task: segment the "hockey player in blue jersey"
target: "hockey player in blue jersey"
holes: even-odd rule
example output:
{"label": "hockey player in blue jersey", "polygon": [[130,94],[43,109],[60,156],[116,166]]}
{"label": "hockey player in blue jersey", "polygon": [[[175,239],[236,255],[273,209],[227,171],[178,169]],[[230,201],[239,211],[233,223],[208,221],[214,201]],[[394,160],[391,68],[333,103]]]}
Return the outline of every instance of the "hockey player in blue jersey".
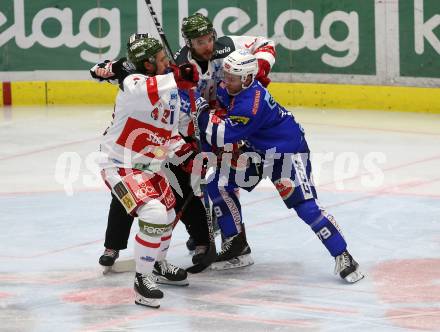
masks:
{"label": "hockey player in blue jersey", "polygon": [[[316,190],[311,179],[312,171],[309,157],[310,153],[302,128],[295,120],[292,114],[276,102],[269,93],[255,78],[258,69],[256,57],[246,50],[235,50],[223,62],[224,79],[217,91],[219,101],[227,111],[226,117],[222,119],[207,109],[197,112],[197,118],[202,134],[209,145],[227,149],[228,145],[244,141],[243,153],[238,159],[237,167],[218,167],[208,184],[208,190],[221,230],[226,239],[212,268],[223,269],[251,264],[250,249],[246,242],[240,204],[237,193],[239,187],[251,191],[262,178],[269,178],[274,184],[287,207],[295,210],[298,215],[317,235],[331,255],[335,258],[335,274],[349,282],[355,282],[363,278],[363,274],[358,270],[358,265],[347,250],[347,244],[333,217],[318,206]],[[247,167],[239,168],[244,163]]]}

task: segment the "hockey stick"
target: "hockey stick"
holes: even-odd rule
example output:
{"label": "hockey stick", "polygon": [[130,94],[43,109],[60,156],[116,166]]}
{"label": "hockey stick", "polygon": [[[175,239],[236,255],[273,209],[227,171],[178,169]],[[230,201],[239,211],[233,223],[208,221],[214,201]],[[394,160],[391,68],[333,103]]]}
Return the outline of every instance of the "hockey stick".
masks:
{"label": "hockey stick", "polygon": [[171,48],[168,42],[165,34],[155,12],[151,2],[150,0],[145,0],[145,2],[155,25],[158,33],[166,52],[169,59],[172,64],[175,64],[175,62],[173,54],[171,50]]}
{"label": "hockey stick", "polygon": [[[205,213],[207,221],[208,226],[209,240],[209,246],[208,250],[200,262],[186,269],[189,273],[198,273],[202,271],[211,265],[215,261],[216,257],[216,248],[215,241],[214,228],[210,206],[209,198],[206,183],[203,182],[205,176],[201,175],[201,179],[200,188],[203,194]],[[202,148],[200,136],[200,131],[196,117],[193,117],[193,122],[196,141],[199,151],[202,152]],[[191,113],[196,114],[195,93],[195,89],[194,87],[189,90]],[[206,167],[206,165],[202,166],[206,168]],[[206,169],[204,173],[206,174]]]}
{"label": "hockey stick", "polygon": [[[209,237],[209,247],[207,252],[204,256],[200,263],[193,265],[186,270],[191,273],[197,273],[202,271],[211,265],[216,259],[216,250],[213,224],[207,188],[206,184],[202,180],[200,187],[204,197],[204,204],[208,227]],[[163,44],[171,63],[175,64],[175,62],[172,51],[165,34],[159,21],[150,0],[145,0],[145,2],[155,25],[160,38]],[[195,137],[199,152],[202,152],[202,147],[200,137],[200,132],[197,121],[194,117],[193,122],[195,130]],[[196,113],[195,96],[195,87],[189,90],[191,109],[192,114]]]}

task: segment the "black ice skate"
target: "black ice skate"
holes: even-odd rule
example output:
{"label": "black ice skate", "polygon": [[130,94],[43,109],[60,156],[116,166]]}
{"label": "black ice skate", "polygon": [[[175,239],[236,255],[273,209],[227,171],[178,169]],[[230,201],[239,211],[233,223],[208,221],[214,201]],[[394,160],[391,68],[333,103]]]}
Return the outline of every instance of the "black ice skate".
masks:
{"label": "black ice skate", "polygon": [[119,256],[119,250],[110,249],[106,248],[103,254],[99,259],[99,264],[104,267],[104,269],[103,273],[105,274],[110,271],[112,266],[114,265],[115,261]]}
{"label": "black ice skate", "polygon": [[350,283],[354,283],[364,278],[364,276],[358,269],[359,265],[348,252],[349,251],[345,251],[340,255],[335,258],[335,269],[334,273],[338,275],[343,279]]}
{"label": "black ice skate", "polygon": [[193,264],[200,264],[205,256],[208,250],[208,246],[204,245],[200,245],[202,246],[196,246],[195,249],[192,259]]}
{"label": "black ice skate", "polygon": [[250,265],[254,263],[251,256],[250,257],[251,250],[246,240],[243,232],[232,237],[225,239],[222,245],[222,250],[219,254],[218,252],[216,260],[211,266],[211,269],[216,270],[222,270],[235,268],[242,267]]}
{"label": "black ice skate", "polygon": [[194,253],[196,246],[194,238],[193,238],[190,236],[187,241],[186,244],[186,246],[188,250],[191,255]]}
{"label": "black ice skate", "polygon": [[163,294],[161,290],[159,290],[155,281],[155,277],[151,274],[146,274],[136,273],[135,278],[134,284],[135,298],[135,303],[139,305],[150,306],[148,307],[159,308],[160,306],[160,299],[163,298]]}
{"label": "black ice skate", "polygon": [[166,284],[180,286],[185,286],[189,285],[187,278],[187,273],[185,270],[175,266],[169,263],[165,260],[161,261],[156,261],[154,265],[153,274],[156,282],[160,284]]}

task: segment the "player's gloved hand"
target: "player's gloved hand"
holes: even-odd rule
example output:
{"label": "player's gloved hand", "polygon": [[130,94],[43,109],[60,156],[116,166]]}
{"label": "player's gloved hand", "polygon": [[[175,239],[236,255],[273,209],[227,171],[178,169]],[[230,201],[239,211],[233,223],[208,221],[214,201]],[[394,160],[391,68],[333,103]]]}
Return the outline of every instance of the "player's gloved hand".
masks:
{"label": "player's gloved hand", "polygon": [[268,76],[270,72],[270,65],[268,61],[262,59],[258,59],[258,72],[255,78],[257,80],[265,87],[267,87],[271,81],[269,77],[268,79]]}
{"label": "player's gloved hand", "polygon": [[108,60],[105,60],[104,63],[100,63],[99,62],[98,67],[95,71],[95,73],[97,76],[105,79],[114,76],[114,72],[112,70],[112,61]]}
{"label": "player's gloved hand", "polygon": [[191,89],[192,87],[196,87],[199,80],[199,75],[196,66],[190,63],[186,63],[178,66],[171,64],[170,67],[174,75],[175,80],[178,88],[180,89],[187,90]]}
{"label": "player's gloved hand", "polygon": [[199,165],[196,170],[195,168],[194,157],[197,155],[198,151],[197,145],[196,145],[195,141],[192,142],[183,144],[181,148],[177,151],[175,152],[176,156],[181,157],[187,156],[183,162],[179,165],[181,169],[190,174],[194,171],[204,176],[206,171],[204,167],[203,166],[200,170],[201,165]]}

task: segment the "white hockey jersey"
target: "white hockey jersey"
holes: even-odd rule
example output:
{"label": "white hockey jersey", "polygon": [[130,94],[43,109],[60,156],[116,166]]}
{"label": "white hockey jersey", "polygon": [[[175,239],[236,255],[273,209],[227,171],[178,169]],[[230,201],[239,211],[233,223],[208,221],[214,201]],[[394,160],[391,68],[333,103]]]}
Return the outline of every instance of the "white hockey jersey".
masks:
{"label": "white hockey jersey", "polygon": [[263,59],[269,63],[271,68],[275,62],[275,42],[264,37],[244,36],[222,36],[217,39],[215,43],[215,48],[213,58],[208,63],[208,67],[204,73],[200,65],[192,56],[189,47],[185,46],[178,51],[175,56],[175,60],[177,64],[181,64],[189,62],[195,64],[198,69],[199,75],[198,91],[202,97],[211,102],[216,100],[216,87],[222,78],[221,70],[224,58],[237,49],[247,49],[259,59]]}
{"label": "white hockey jersey", "polygon": [[104,153],[105,157],[99,165],[103,168],[115,167],[124,168],[135,168],[157,172],[167,156],[171,156],[184,143],[179,135],[178,130],[180,111],[180,99],[173,74],[168,74],[149,77],[139,74],[133,74],[126,77],[122,83],[116,101],[112,123],[107,129],[103,136],[100,150]]}

